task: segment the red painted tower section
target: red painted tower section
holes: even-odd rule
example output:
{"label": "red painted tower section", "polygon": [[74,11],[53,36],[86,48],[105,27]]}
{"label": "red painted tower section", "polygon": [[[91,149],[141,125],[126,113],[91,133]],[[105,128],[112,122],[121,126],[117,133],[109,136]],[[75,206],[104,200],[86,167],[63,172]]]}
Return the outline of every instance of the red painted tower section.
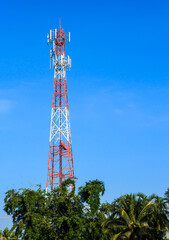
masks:
{"label": "red painted tower section", "polygon": [[46,188],[51,190],[58,186],[64,180],[68,178],[74,178],[74,169],[73,162],[72,147],[70,127],[69,111],[68,98],[67,87],[66,74],[66,70],[71,67],[71,61],[69,57],[65,57],[65,42],[67,39],[70,43],[70,33],[66,35],[63,28],[58,28],[60,29],[50,30],[50,35],[47,35],[47,43],[52,43],[52,47],[50,50],[50,56],[52,60],[52,65],[54,69],[54,84],[53,89],[52,108],[51,119],[50,134],[49,145],[48,164],[47,175]]}

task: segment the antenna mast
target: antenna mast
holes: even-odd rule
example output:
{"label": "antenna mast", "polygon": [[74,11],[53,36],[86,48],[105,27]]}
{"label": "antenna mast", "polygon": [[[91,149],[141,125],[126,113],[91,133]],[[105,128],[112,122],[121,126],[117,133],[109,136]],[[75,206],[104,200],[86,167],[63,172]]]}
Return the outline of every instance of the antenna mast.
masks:
{"label": "antenna mast", "polygon": [[54,84],[53,88],[52,109],[51,116],[50,135],[49,144],[48,165],[47,174],[46,189],[52,190],[60,184],[68,178],[73,178],[74,176],[73,156],[72,151],[71,133],[70,128],[69,110],[67,89],[66,74],[66,70],[71,69],[71,60],[69,56],[65,57],[65,41],[70,42],[70,33],[66,35],[63,28],[61,28],[61,20],[59,20],[59,29],[50,30],[50,34],[47,34],[47,44],[51,44],[50,53],[50,57],[52,61],[52,66],[54,70]]}

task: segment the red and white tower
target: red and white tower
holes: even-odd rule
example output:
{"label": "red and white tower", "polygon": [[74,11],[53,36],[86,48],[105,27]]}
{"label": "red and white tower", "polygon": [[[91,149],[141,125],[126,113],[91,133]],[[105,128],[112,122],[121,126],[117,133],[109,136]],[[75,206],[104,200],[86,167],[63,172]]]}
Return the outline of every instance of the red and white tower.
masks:
{"label": "red and white tower", "polygon": [[47,44],[51,44],[52,46],[50,49],[50,56],[54,70],[54,82],[53,91],[52,106],[51,119],[50,134],[49,145],[48,164],[47,175],[46,188],[51,190],[58,186],[58,184],[61,184],[63,180],[74,177],[73,157],[72,152],[71,134],[70,127],[69,111],[68,100],[67,88],[66,75],[66,70],[70,69],[71,65],[71,60],[69,56],[65,57],[65,41],[70,42],[70,33],[66,35],[63,28],[60,27],[59,29],[50,30],[50,34],[47,34]]}

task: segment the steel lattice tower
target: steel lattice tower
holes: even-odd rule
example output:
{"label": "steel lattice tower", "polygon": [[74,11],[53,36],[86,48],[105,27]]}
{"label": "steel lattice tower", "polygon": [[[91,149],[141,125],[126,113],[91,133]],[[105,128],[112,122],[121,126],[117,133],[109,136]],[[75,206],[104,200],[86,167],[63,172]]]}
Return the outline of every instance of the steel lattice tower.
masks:
{"label": "steel lattice tower", "polygon": [[71,134],[70,127],[69,111],[68,100],[67,88],[66,75],[66,70],[70,69],[71,65],[71,60],[69,56],[65,57],[65,41],[70,42],[70,33],[66,35],[63,28],[58,28],[60,29],[50,30],[50,34],[47,34],[47,44],[51,43],[53,45],[50,49],[50,56],[54,70],[54,84],[53,88],[52,109],[51,114],[50,137],[49,142],[48,165],[47,174],[46,189],[53,189],[63,182],[63,180],[74,177],[73,157],[72,152]]}

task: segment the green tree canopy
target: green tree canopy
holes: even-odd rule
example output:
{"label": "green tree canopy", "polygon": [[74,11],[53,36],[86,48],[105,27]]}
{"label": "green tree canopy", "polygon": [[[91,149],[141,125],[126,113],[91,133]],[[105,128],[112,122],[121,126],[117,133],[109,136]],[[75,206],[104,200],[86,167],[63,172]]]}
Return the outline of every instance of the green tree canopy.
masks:
{"label": "green tree canopy", "polygon": [[101,196],[103,196],[105,189],[103,182],[97,180],[86,182],[85,185],[79,188],[76,194],[74,180],[68,179],[49,193],[37,186],[36,190],[28,189],[10,190],[6,193],[4,210],[8,214],[12,216],[13,222],[12,230],[7,228],[0,234],[6,239],[43,240],[117,240],[167,240],[167,234],[169,227],[169,188],[166,192],[164,198],[154,195],[148,197],[143,194],[127,194],[120,197],[111,203],[101,203]]}
{"label": "green tree canopy", "polygon": [[[62,185],[47,193],[39,187],[35,190],[27,189],[13,190],[15,189],[10,190],[6,193],[4,210],[13,217],[13,225],[12,229],[17,237],[27,240],[37,239],[38,240],[46,239],[50,240],[61,239],[67,240],[88,239],[87,235],[88,231],[92,234],[98,235],[99,233],[103,234],[101,224],[102,223],[101,218],[97,213],[99,211],[100,201],[100,193],[104,194],[104,187],[103,183],[97,180],[86,183],[86,187],[81,187],[78,194],[75,193],[75,182],[71,178],[62,183]],[[87,191],[88,195],[84,197],[84,196]],[[85,209],[91,210],[86,212]],[[97,237],[92,239],[98,239]]]}
{"label": "green tree canopy", "polygon": [[154,195],[149,198],[144,195],[139,193],[140,194],[129,194],[122,196],[116,200],[110,205],[110,204],[104,206],[105,212],[108,216],[104,224],[106,231],[111,235],[111,239],[114,240],[130,239],[133,240],[162,240],[166,236],[168,221],[166,213],[166,207],[163,199],[158,199]]}

